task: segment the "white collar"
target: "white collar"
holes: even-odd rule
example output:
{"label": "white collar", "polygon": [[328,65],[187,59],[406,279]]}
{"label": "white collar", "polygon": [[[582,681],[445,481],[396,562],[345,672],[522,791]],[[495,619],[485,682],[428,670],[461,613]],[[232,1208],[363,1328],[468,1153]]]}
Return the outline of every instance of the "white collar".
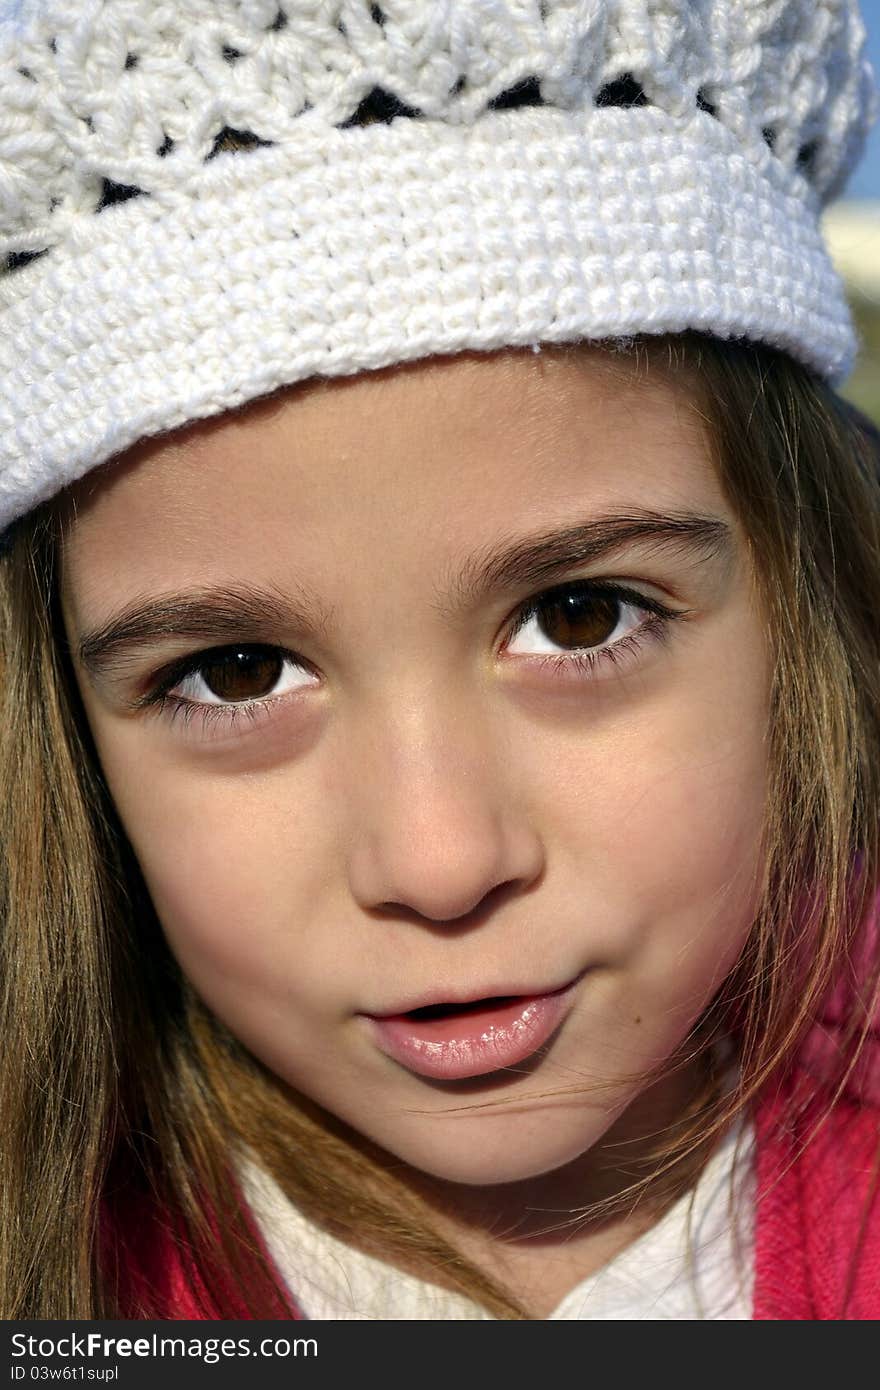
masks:
{"label": "white collar", "polygon": [[[746,1128],[738,1157],[735,1150],[739,1126],[734,1126],[722,1140],[701,1174],[693,1194],[682,1195],[660,1221],[597,1272],[585,1278],[560,1301],[549,1320],[747,1320],[751,1318],[753,1221],[752,1130]],[[270,1176],[249,1158],[238,1165],[243,1188],[271,1255],[297,1306],[310,1320],[492,1320],[493,1315],[464,1296],[429,1283],[359,1251],[327,1233],[297,1210]],[[729,1196],[736,1155],[735,1220],[730,1219]]]}

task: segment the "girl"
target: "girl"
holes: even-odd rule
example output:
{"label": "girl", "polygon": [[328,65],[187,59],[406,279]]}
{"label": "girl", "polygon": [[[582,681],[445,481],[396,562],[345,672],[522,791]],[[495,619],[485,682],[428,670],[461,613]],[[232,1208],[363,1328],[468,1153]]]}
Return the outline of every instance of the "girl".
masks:
{"label": "girl", "polygon": [[851,0],[548,0],[547,4],[336,0],[6,1],[0,41],[0,502],[3,621],[2,1315],[7,1318],[872,1318],[880,1315],[878,911],[880,788],[880,496],[876,442],[835,393],[855,349],[848,312],[816,221],[856,160],[873,107],[860,18]]}

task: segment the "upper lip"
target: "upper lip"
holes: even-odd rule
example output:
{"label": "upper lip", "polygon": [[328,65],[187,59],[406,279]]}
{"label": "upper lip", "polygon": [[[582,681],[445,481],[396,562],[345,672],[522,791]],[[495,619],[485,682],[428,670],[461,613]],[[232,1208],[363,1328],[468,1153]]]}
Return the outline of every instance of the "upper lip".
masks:
{"label": "upper lip", "polygon": [[585,972],[581,971],[576,976],[567,978],[562,984],[545,987],[530,987],[524,988],[520,985],[492,985],[484,989],[462,993],[434,988],[418,998],[409,1000],[391,1008],[369,1013],[369,1017],[380,1019],[399,1016],[423,1008],[440,1005],[445,1005],[451,1008],[459,1007],[480,1001],[501,998],[531,998],[560,992],[568,987]]}

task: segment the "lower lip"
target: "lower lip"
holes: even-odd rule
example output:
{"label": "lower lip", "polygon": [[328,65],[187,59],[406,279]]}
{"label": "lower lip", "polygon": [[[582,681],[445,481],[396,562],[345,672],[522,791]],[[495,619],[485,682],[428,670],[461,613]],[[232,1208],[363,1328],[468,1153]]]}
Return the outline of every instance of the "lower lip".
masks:
{"label": "lower lip", "polygon": [[434,1079],[455,1080],[484,1075],[521,1063],[533,1055],[550,1037],[562,1021],[572,1004],[579,977],[565,988],[548,994],[518,997],[503,1005],[432,1019],[416,1019],[404,1015],[370,1019],[380,1050],[412,1072]]}

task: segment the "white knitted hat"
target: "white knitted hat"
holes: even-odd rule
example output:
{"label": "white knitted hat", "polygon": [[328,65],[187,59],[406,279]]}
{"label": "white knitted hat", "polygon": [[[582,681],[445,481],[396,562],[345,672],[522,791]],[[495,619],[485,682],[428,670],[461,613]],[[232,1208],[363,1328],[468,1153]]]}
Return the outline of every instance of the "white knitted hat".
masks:
{"label": "white knitted hat", "polygon": [[877,101],[856,0],[381,0],[49,0],[0,0],[0,527],[133,442],[310,376],[337,376],[438,353],[698,328],[724,337],[743,336],[782,348],[833,382],[847,375],[856,346],[846,300],[819,233],[820,207],[841,188],[861,149]]}

